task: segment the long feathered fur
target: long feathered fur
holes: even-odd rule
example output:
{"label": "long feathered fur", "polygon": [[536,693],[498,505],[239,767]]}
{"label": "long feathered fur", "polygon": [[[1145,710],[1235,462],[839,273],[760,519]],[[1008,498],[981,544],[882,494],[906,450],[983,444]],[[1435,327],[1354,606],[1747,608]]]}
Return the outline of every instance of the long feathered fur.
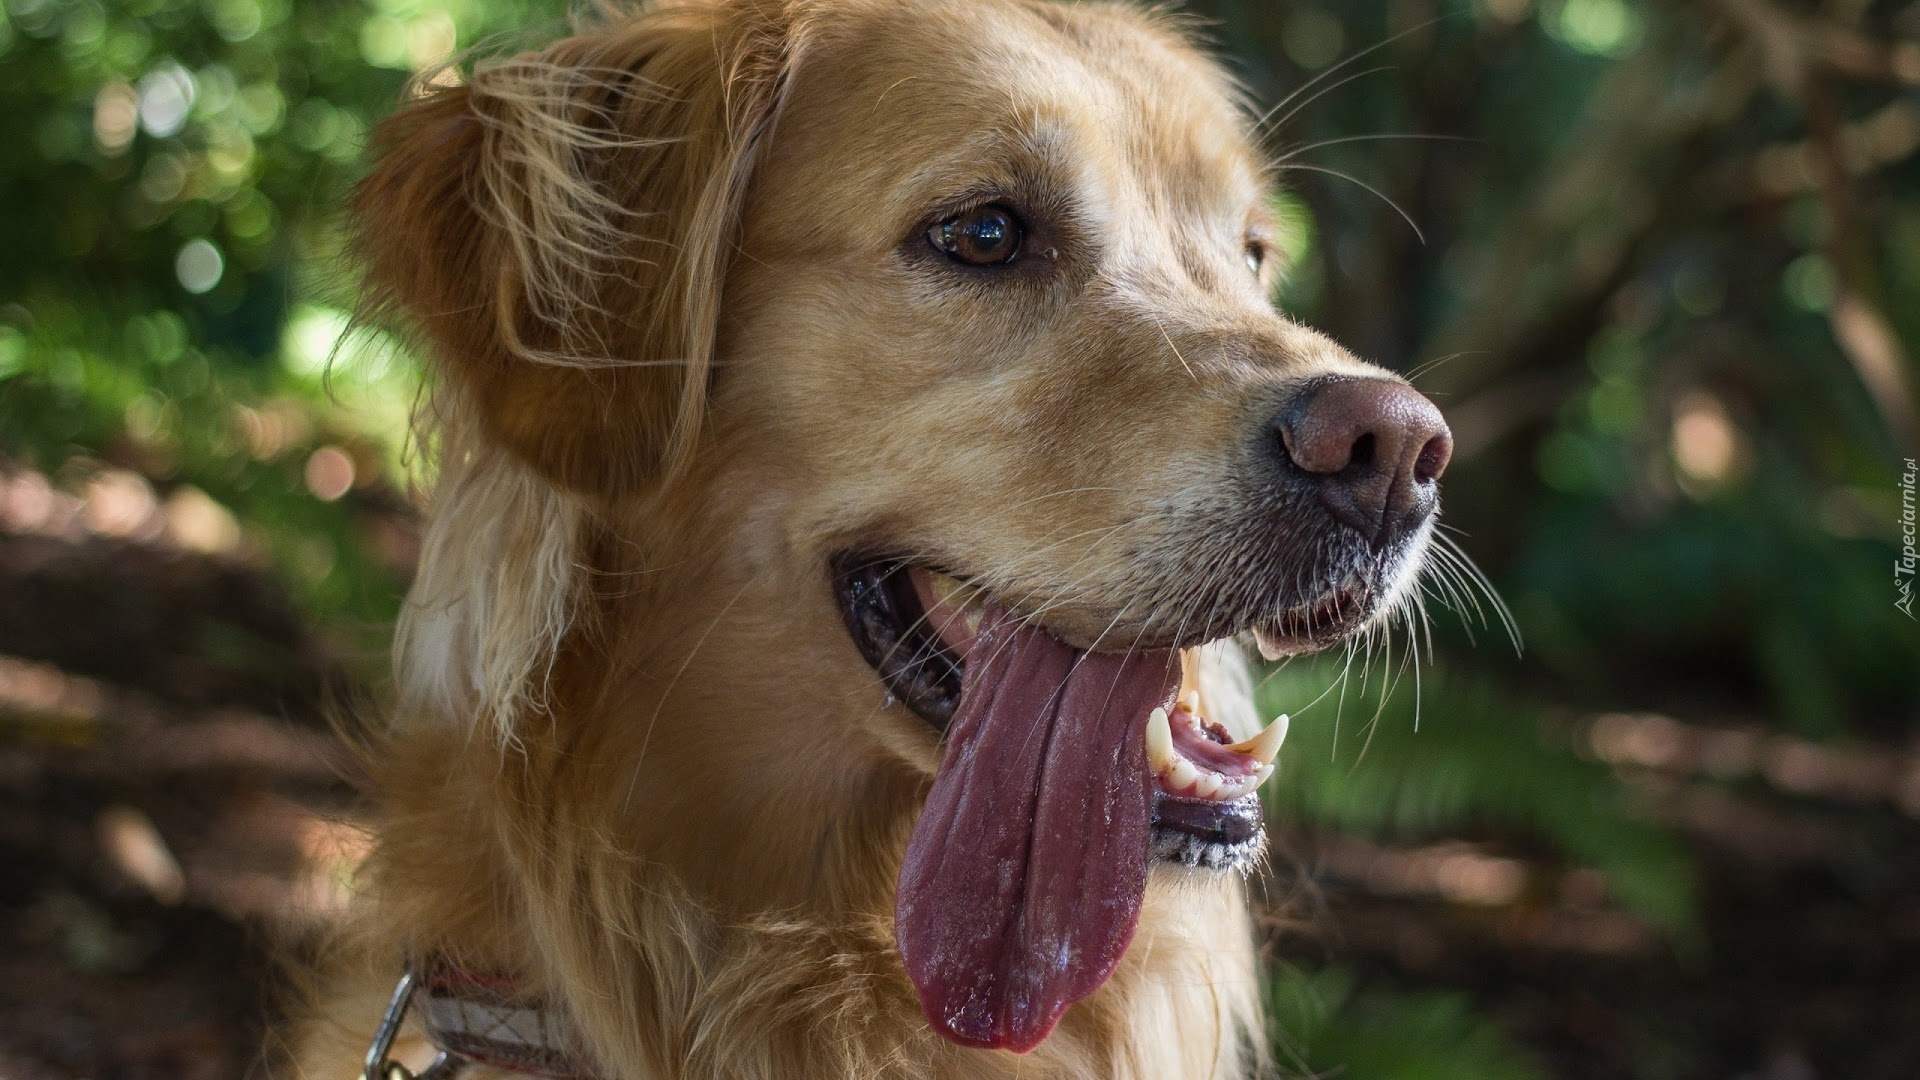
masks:
{"label": "long feathered fur", "polygon": [[[756,175],[785,104],[793,64],[850,13],[890,11],[877,0],[684,0],[616,17],[529,55],[479,65],[465,85],[435,90],[379,130],[374,169],[354,200],[373,318],[411,324],[434,365],[428,446],[438,462],[420,564],[396,634],[397,711],[369,754],[378,838],[358,903],[290,1054],[296,1073],[313,1078],[351,1076],[383,994],[404,955],[440,952],[479,968],[508,971],[568,1014],[607,1080],[1031,1077],[1082,1079],[1246,1076],[1264,1067],[1252,931],[1240,883],[1172,884],[1150,891],[1139,937],[1106,988],[1074,1008],[1041,1048],[1024,1057],[962,1050],[931,1034],[899,963],[891,921],[892,882],[928,777],[926,740],[763,720],[804,688],[816,715],[838,717],[846,686],[868,685],[831,621],[800,641],[788,630],[798,600],[764,569],[786,554],[756,526],[771,501],[715,479],[724,471],[803,475],[778,443],[721,453],[738,431],[707,431],[744,205],[775,182]],[[716,751],[717,734],[745,726],[757,734],[718,745],[767,781],[765,797],[742,801],[677,780]],[[1207,661],[1228,728],[1251,733],[1243,660],[1223,645]],[[1153,19],[1119,9],[1094,29],[1186,48]]]}

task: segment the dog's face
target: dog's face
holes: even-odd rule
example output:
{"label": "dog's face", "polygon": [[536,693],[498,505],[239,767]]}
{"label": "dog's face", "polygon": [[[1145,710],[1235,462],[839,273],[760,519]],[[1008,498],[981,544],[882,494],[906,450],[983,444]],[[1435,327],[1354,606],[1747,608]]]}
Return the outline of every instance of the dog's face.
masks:
{"label": "dog's face", "polygon": [[[801,853],[838,843],[849,800],[879,801],[864,774],[936,775],[898,878],[899,943],[931,1021],[958,1042],[1026,1049],[1111,971],[1138,918],[1149,858],[1210,871],[1244,868],[1260,853],[1258,796],[1285,723],[1255,737],[1242,671],[1217,642],[1249,632],[1269,657],[1311,651],[1357,636],[1396,605],[1420,567],[1451,442],[1436,410],[1402,382],[1276,313],[1268,298],[1277,261],[1265,173],[1225,77],[1164,22],[1122,8],[928,2],[802,5],[777,18],[752,5],[694,5],[684,10],[756,12],[749,28],[695,35],[679,61],[655,41],[601,43],[553,62],[696,80],[687,114],[651,119],[630,89],[583,112],[615,132],[576,143],[608,151],[595,177],[616,209],[584,236],[644,229],[673,182],[706,195],[676,200],[678,214],[717,221],[714,235],[677,234],[590,274],[595,302],[577,317],[539,300],[539,236],[488,246],[473,306],[529,295],[488,329],[432,320],[460,297],[406,295],[433,267],[389,270],[492,439],[597,506],[615,586],[600,633],[593,744],[647,778],[649,844],[719,890],[790,897],[818,877]],[[717,818],[712,791],[754,770],[771,777],[731,820],[767,842],[729,863],[673,823]],[[631,328],[712,271],[701,324],[664,346]],[[701,73],[699,59],[755,38],[780,42],[752,93],[732,83],[741,63]],[[544,368],[516,352],[561,352],[583,340],[606,345],[613,367]],[[570,188],[508,181],[504,216]],[[676,139],[715,142],[703,156],[626,159]],[[708,740],[721,724],[744,750],[716,764]],[[710,361],[680,372],[685,340],[710,348]],[[677,468],[665,469],[666,426],[682,436]],[[505,357],[482,368],[453,357],[490,348]]]}
{"label": "dog's face", "polygon": [[[953,713],[962,665],[930,621],[927,588],[876,587],[875,575],[910,565],[933,572],[935,591],[997,601],[1078,648],[1111,651],[1189,647],[1255,629],[1271,654],[1305,652],[1353,637],[1394,605],[1421,561],[1448,439],[1437,413],[1385,373],[1275,312],[1269,297],[1276,263],[1267,178],[1224,76],[1171,31],[1130,11],[1019,4],[924,5],[878,8],[803,60],[747,207],[724,310],[714,414],[731,487],[751,491],[788,572],[812,585],[834,577],[840,613],[810,609],[823,624],[841,615],[904,706],[861,718],[907,731],[900,743],[934,745],[914,710],[941,727]],[[1309,426],[1337,446],[1338,462],[1314,460],[1290,441]],[[861,611],[858,593],[893,603],[891,612]]]}
{"label": "dog's face", "polygon": [[[899,7],[873,16],[800,72],[749,208],[726,313],[716,408],[765,458],[752,466],[791,507],[786,526],[801,546],[906,556],[985,588],[1078,646],[1110,648],[1193,645],[1268,622],[1296,648],[1324,644],[1356,629],[1389,598],[1419,539],[1408,529],[1385,552],[1322,508],[1281,444],[1287,410],[1309,380],[1383,374],[1275,313],[1268,298],[1275,253],[1262,169],[1220,73],[1166,31],[1126,14],[1007,5]],[[1337,615],[1281,631],[1286,612],[1304,613],[1342,588],[1349,594]]]}

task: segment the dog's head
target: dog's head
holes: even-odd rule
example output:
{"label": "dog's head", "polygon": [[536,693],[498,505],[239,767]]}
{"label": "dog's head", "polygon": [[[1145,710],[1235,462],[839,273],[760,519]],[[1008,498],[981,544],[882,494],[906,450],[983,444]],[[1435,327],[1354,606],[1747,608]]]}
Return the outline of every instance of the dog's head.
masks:
{"label": "dog's head", "polygon": [[1250,634],[1271,658],[1348,641],[1393,611],[1422,565],[1451,439],[1436,409],[1404,383],[1273,310],[1276,261],[1266,173],[1230,83],[1167,19],[1120,7],[981,0],[701,1],[667,6],[478,71],[469,86],[437,92],[389,123],[357,209],[378,295],[419,323],[438,363],[446,444],[436,520],[401,642],[401,678],[419,711],[492,718],[513,739],[562,730],[575,761],[591,760],[616,827],[724,906],[783,905],[897,892],[900,946],[932,1021],[957,1041],[1026,1048],[1110,972],[1135,925],[1151,859],[1207,870],[1242,867],[1259,853],[1257,796],[1284,726],[1258,735],[1233,637]]}

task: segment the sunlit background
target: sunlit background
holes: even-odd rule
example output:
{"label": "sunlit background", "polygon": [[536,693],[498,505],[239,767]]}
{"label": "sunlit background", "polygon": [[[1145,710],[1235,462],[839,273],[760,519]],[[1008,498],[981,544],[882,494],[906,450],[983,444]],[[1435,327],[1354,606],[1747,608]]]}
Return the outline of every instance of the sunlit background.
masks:
{"label": "sunlit background", "polygon": [[[1913,357],[1920,321],[1920,4],[1851,0],[1343,0],[1194,4],[1250,89],[1284,187],[1285,309],[1414,379],[1448,414],[1459,446],[1445,486],[1448,535],[1493,581],[1525,646],[1459,558],[1433,567],[1425,610],[1371,652],[1284,667],[1262,696],[1296,721],[1274,785],[1274,869],[1261,888],[1277,1058],[1291,1075],[1378,1080],[1680,1078],[1876,1080],[1920,1076],[1920,625],[1897,607],[1903,461],[1916,451]],[[366,845],[322,715],[383,692],[385,633],[411,569],[417,520],[407,432],[417,363],[377,334],[346,338],[355,275],[340,255],[339,211],[372,122],[453,53],[543,40],[566,24],[554,2],[8,0],[0,31],[0,242],[0,1078],[240,1077],[257,1064],[270,959],[336,918]]]}

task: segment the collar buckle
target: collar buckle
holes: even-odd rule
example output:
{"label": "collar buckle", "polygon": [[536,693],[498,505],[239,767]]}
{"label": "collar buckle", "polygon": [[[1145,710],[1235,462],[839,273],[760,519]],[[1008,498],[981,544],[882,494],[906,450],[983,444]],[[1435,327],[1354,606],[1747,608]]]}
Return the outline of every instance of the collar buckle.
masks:
{"label": "collar buckle", "polygon": [[446,1051],[441,1050],[427,1068],[417,1074],[389,1057],[392,1046],[407,1015],[417,984],[414,972],[410,969],[402,973],[366,1054],[361,1080],[452,1080],[462,1063]]}

